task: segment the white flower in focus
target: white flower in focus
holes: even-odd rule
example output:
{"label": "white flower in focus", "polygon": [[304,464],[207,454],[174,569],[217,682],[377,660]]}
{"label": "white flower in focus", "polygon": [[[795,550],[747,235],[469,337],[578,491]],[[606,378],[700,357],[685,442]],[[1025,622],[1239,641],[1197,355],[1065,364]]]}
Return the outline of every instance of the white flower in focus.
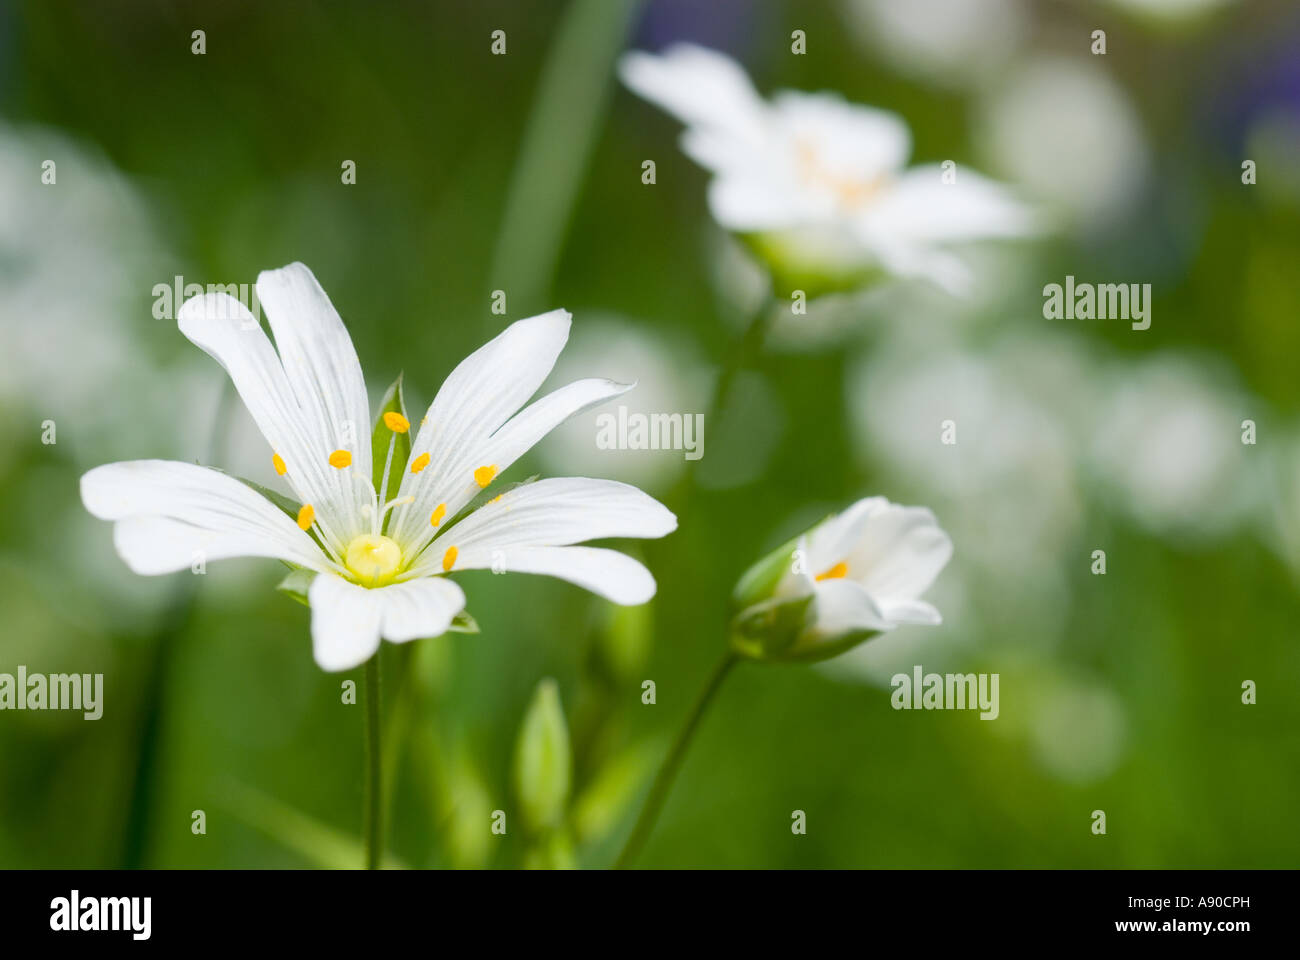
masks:
{"label": "white flower in focus", "polygon": [[775,551],[745,574],[737,588],[735,602],[741,609],[734,622],[733,647],[743,655],[765,660],[814,661],[835,656],[878,634],[906,624],[937,625],[942,619],[937,609],[920,599],[952,556],[952,542],[927,508],[899,506],[882,497],[864,498],[796,540]]}
{"label": "white flower in focus", "polygon": [[308,589],[315,660],[324,670],[349,670],[373,656],[382,637],[397,643],[445,633],[465,604],[464,593],[444,574],[469,568],[545,574],[565,579],[620,604],[643,604],[656,592],[653,577],[640,563],[617,551],[573,545],[606,537],[660,537],[675,529],[676,519],[666,508],[634,487],[610,481],[578,478],[549,479],[518,486],[459,518],[474,497],[560,422],[631,387],[603,379],[576,380],[521,409],[549,374],[567,339],[571,316],[562,309],[515,323],[456,367],[438,393],[409,446],[409,458],[393,457],[400,438],[409,439],[410,424],[402,413],[386,408],[375,435],[389,438],[378,490],[397,493],[386,503],[373,482],[369,407],[358,356],[338,314],[306,266],[297,264],[260,274],[255,288],[275,336],[275,346],[245,307],[229,295],[209,293],[186,302],[179,314],[179,329],[225,368],[271,450],[271,459],[296,498],[296,517],[234,476],[194,464],[154,460],[114,463],[92,469],[81,480],[82,501],[94,516],[113,521],[116,550],[136,574],[154,575],[184,570],[201,558],[274,557],[316,574]]}
{"label": "white flower in focus", "polygon": [[681,148],[715,176],[709,188],[710,211],[722,226],[745,236],[783,274],[822,278],[828,287],[853,285],[879,273],[928,279],[951,291],[963,291],[970,277],[961,260],[944,248],[946,244],[995,237],[1019,237],[1036,231],[1035,217],[1002,186],[963,168],[946,184],[940,164],[904,168],[911,148],[909,129],[896,114],[848,103],[838,94],[779,91],[770,103],[759,97],[742,68],[727,56],[695,45],[675,45],[659,56],[635,51],[624,55],[619,72],[629,88],[678,117],[687,125]]}

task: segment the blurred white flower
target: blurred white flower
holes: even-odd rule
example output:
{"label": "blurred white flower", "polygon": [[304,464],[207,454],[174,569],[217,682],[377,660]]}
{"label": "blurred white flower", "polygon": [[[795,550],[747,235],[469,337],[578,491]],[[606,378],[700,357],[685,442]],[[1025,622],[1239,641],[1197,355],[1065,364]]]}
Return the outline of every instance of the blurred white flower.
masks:
{"label": "blurred white flower", "polygon": [[953,552],[952,542],[927,508],[898,506],[881,497],[864,498],[796,539],[794,548],[781,547],[747,571],[737,588],[735,603],[740,610],[734,621],[733,646],[745,656],[770,661],[816,661],[839,655],[867,639],[905,624],[937,625],[942,619],[937,608],[920,599],[947,563]]}
{"label": "blurred white flower", "polygon": [[1251,417],[1251,405],[1208,366],[1180,356],[1163,356],[1136,364],[1120,362],[1102,374],[1099,390],[1101,401],[1091,453],[1093,466],[1102,482],[1122,497],[1121,504],[1139,521],[1157,533],[1221,534],[1244,517],[1260,492],[1254,483],[1255,473],[1246,470],[1246,455],[1256,448],[1242,444],[1242,421]]}
{"label": "blurred white flower", "polygon": [[297,264],[259,275],[256,291],[277,339],[275,348],[247,307],[227,294],[208,293],[187,301],[179,315],[180,331],[224,366],[272,450],[271,460],[302,506],[283,505],[226,473],[189,463],[145,459],[96,467],[81,478],[82,499],[92,515],[115,522],[113,542],[133,571],[152,576],[189,568],[194,562],[236,557],[274,557],[315,574],[308,588],[315,659],[326,670],[348,670],[371,658],[383,638],[399,643],[444,633],[465,604],[464,593],[444,574],[469,568],[544,574],[569,580],[619,604],[641,604],[655,594],[654,578],[638,561],[616,551],[572,545],[606,537],[659,537],[675,529],[676,519],[666,508],[635,488],[611,481],[567,477],[521,485],[474,509],[475,496],[566,417],[628,390],[623,384],[597,379],[575,381],[520,409],[546,379],[568,337],[570,316],[562,310],[517,322],[461,363],[447,379],[395,469],[401,477],[396,496],[386,503],[398,437],[407,437],[411,425],[402,412],[388,408],[379,419],[389,437],[384,468],[373,472],[368,399],[357,355],[341,319],[307,267]]}
{"label": "blurred white flower", "polygon": [[715,174],[709,188],[709,206],[719,224],[744,236],[780,274],[821,279],[827,288],[852,286],[880,274],[928,279],[954,292],[966,289],[970,272],[946,245],[987,238],[1024,236],[1037,230],[1036,217],[1003,187],[966,169],[946,171],[938,164],[905,168],[912,143],[907,125],[894,113],[848,103],[836,93],[778,92],[770,103],[759,97],[742,68],[727,56],[698,46],[678,44],[659,56],[636,51],[625,55],[619,67],[628,87],[687,123],[681,147],[695,161]]}
{"label": "blurred white flower", "polygon": [[976,135],[991,166],[1067,213],[1086,229],[1096,229],[1127,217],[1148,174],[1150,159],[1144,129],[1127,93],[1094,60],[1041,56],[1018,65],[994,87],[983,105],[983,122],[976,126]]}
{"label": "blurred white flower", "polygon": [[[850,368],[845,390],[856,450],[864,468],[892,487],[904,489],[940,510],[953,537],[963,545],[953,569],[989,638],[1049,647],[1059,640],[1064,623],[1071,570],[1078,565],[1084,502],[1079,461],[1091,420],[1090,370],[1085,344],[1074,337],[1011,336],[982,349],[943,346],[922,330],[914,339],[900,335],[871,351]],[[885,650],[854,653],[875,676],[874,658],[885,658]],[[1001,628],[1014,626],[1014,633],[1003,636]]]}
{"label": "blurred white flower", "polygon": [[1221,8],[1235,4],[1239,0],[1109,0],[1110,4],[1138,17],[1162,23],[1175,23],[1200,19]]}
{"label": "blurred white flower", "polygon": [[1003,67],[1027,33],[1026,15],[1019,0],[861,0],[846,0],[844,4],[847,22],[862,42],[897,71],[947,85],[963,86]]}

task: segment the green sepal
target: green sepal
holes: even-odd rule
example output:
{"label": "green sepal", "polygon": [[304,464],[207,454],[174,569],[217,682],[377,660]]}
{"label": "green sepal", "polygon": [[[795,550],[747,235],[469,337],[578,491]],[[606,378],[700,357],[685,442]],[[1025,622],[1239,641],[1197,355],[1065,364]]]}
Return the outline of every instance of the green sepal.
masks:
{"label": "green sepal", "polygon": [[775,661],[793,649],[803,635],[809,609],[815,595],[811,593],[791,599],[771,598],[743,609],[733,618],[730,631],[730,641],[733,651],[749,659],[763,661]]}
{"label": "green sepal", "polygon": [[477,634],[480,633],[480,628],[475,618],[466,611],[462,611],[456,614],[446,632],[451,633]]}
{"label": "green sepal", "polygon": [[265,498],[296,522],[301,505],[296,502],[289,497],[249,479],[230,474],[215,467],[210,467],[218,472],[231,476]]}
{"label": "green sepal", "polygon": [[761,603],[771,597],[783,576],[791,569],[794,553],[800,540],[798,535],[762,558],[744,572],[733,591],[732,600],[732,611],[739,611]]}
{"label": "green sepal", "polygon": [[831,659],[879,635],[880,631],[863,629],[848,632],[828,640],[817,638],[801,638],[799,642],[771,661],[782,663],[813,663]]}
{"label": "green sepal", "polygon": [[304,605],[309,606],[308,590],[317,573],[305,568],[295,568],[277,585],[276,589],[288,595]]}
{"label": "green sepal", "polygon": [[390,444],[395,436],[387,490],[381,491],[379,495],[381,505],[396,497],[411,451],[411,427],[405,432],[396,434],[384,423],[384,413],[397,412],[410,423],[405,407],[402,388],[403,374],[399,374],[398,378],[388,387],[380,404],[372,434],[372,462],[373,484],[377,492],[383,482],[383,474]]}

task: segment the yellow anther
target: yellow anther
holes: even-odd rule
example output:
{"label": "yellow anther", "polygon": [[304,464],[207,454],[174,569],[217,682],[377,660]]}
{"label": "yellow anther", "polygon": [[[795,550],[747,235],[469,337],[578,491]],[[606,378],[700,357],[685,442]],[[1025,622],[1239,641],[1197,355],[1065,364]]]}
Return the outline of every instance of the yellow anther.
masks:
{"label": "yellow anther", "polygon": [[442,562],[443,570],[449,572],[457,560],[458,550],[456,546],[452,546],[447,549],[444,555]]}
{"label": "yellow anther", "polygon": [[411,463],[410,472],[417,475],[421,471],[430,463],[430,454],[426,452],[421,454]]}
{"label": "yellow anther", "polygon": [[480,488],[484,488],[489,485],[497,473],[497,469],[495,465],[484,465],[474,470],[474,479]]}
{"label": "yellow anther", "polygon": [[489,501],[489,504],[495,504],[501,500],[504,494],[499,494],[498,496]]}
{"label": "yellow anther", "polygon": [[436,526],[440,524],[444,517],[446,512],[446,504],[442,503],[434,510],[431,516],[431,525]]}
{"label": "yellow anther", "polygon": [[287,467],[281,456],[277,453],[273,453],[272,463],[276,473],[281,476],[286,475]]}
{"label": "yellow anther", "polygon": [[383,421],[390,431],[397,433],[406,433],[410,427],[410,423],[404,416],[397,412],[393,411],[388,411],[383,414]]}
{"label": "yellow anther", "polygon": [[844,578],[848,572],[848,566],[846,562],[841,561],[822,573],[816,576],[814,580],[819,581]]}
{"label": "yellow anther", "polygon": [[352,455],[348,450],[340,449],[333,452],[329,455],[328,461],[331,466],[340,469],[350,466],[352,462]]}
{"label": "yellow anther", "polygon": [[310,504],[305,504],[299,509],[297,520],[297,525],[304,531],[308,530],[312,525],[314,521],[314,507]]}

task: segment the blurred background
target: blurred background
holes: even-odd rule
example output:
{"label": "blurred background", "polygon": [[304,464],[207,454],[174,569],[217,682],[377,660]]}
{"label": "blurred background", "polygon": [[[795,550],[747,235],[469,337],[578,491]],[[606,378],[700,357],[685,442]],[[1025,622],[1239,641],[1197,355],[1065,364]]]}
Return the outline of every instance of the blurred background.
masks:
{"label": "blurred background", "polygon": [[[1057,214],[1061,229],[1041,243],[969,250],[978,289],[965,301],[913,283],[814,301],[807,316],[784,316],[694,463],[677,451],[598,451],[594,411],[553,433],[512,474],[591,475],[636,482],[683,513],[675,535],[634,545],[661,585],[653,604],[627,611],[550,578],[459,576],[483,632],[384,648],[392,862],[407,866],[607,866],[618,851],[656,765],[723,648],[729,590],[748,564],[824,515],[868,494],[931,507],[955,541],[955,557],[928,596],[945,613],[943,627],[902,629],[819,668],[741,666],[720,693],[639,863],[648,866],[823,867],[1293,867],[1300,856],[1294,797],[1300,792],[1300,376],[1300,11],[1284,0],[925,0],[300,3],[109,3],[0,3],[0,671],[104,673],[103,719],[55,711],[0,713],[0,867],[348,867],[361,863],[362,707],[341,704],[340,682],[311,661],[307,610],[273,589],[284,569],[274,561],[217,561],[204,576],[134,577],[112,551],[110,527],[81,508],[77,478],[99,463],[145,457],[199,460],[269,484],[269,452],[217,365],[179,335],[155,285],[254,282],[258,271],[301,259],[312,268],[350,327],[373,397],[403,369],[410,410],[421,412],[454,364],[513,320],[562,305],[576,318],[553,382],[594,375],[641,381],[626,400],[631,411],[700,413],[761,283],[756,267],[707,215],[704,174],[677,150],[678,123],[619,86],[612,68],[621,50],[689,40],[730,52],[760,89],[827,89],[901,114],[913,129],[915,162],[953,159],[1011,183]],[[559,697],[574,764],[562,820],[546,832],[529,827],[511,771],[527,707]],[[913,667],[1000,673],[1001,716],[891,710],[888,677]],[[1042,286],[1078,280],[1153,284],[1152,325],[1042,318]],[[959,423],[956,446],[937,442],[943,419]],[[489,833],[494,809],[511,817],[505,837]],[[808,54],[790,54],[792,30],[806,31]],[[807,836],[791,835],[793,810],[807,812]],[[1089,53],[1095,29],[1107,31],[1107,54]],[[657,184],[640,182],[644,159],[657,161]],[[492,31],[505,30],[506,55],[491,54]],[[1107,836],[1090,831],[1096,809],[1107,812]],[[506,316],[490,311],[496,289],[507,291]],[[657,683],[657,704],[640,702],[645,679]]]}

